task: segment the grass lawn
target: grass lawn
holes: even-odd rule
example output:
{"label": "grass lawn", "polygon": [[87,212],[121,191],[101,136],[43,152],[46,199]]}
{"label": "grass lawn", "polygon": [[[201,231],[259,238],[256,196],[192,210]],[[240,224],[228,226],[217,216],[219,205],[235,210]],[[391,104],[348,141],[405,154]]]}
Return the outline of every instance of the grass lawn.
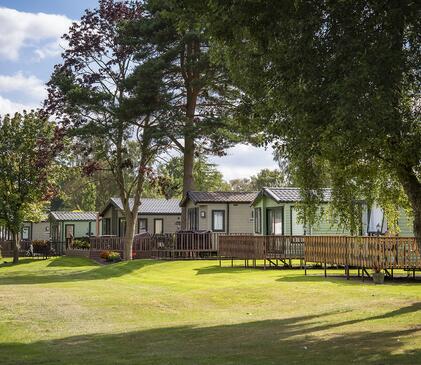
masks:
{"label": "grass lawn", "polygon": [[89,260],[65,257],[46,260],[24,260],[18,265],[0,264],[0,364],[142,364],[193,364],[197,365],[208,364],[287,364],[421,364],[421,283],[387,283],[380,286],[337,277],[324,278],[321,271],[310,271],[311,276],[304,277],[302,270],[258,270],[239,268],[219,267],[217,261],[197,261],[169,262],[140,260],[100,267]]}

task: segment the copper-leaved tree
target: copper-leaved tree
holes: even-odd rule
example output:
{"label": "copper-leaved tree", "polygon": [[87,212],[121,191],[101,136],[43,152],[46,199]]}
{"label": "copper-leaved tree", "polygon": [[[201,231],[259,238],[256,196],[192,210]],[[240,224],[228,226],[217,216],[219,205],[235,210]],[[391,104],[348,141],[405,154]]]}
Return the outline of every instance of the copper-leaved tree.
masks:
{"label": "copper-leaved tree", "polygon": [[64,37],[70,45],[62,55],[63,63],[56,66],[49,84],[46,109],[60,118],[67,127],[69,132],[85,149],[83,155],[86,162],[86,172],[94,172],[99,165],[98,161],[104,162],[117,183],[126,221],[124,256],[125,260],[132,259],[132,245],[135,229],[135,225],[145,181],[151,171],[151,164],[156,156],[168,143],[162,131],[168,128],[155,116],[156,105],[160,103],[159,92],[160,84],[153,82],[151,75],[129,82],[134,68],[146,61],[140,57],[134,58],[134,48],[126,42],[120,31],[121,25],[127,22],[142,19],[143,13],[140,1],[125,1],[101,0],[97,9],[86,10],[79,23],[74,23]]}

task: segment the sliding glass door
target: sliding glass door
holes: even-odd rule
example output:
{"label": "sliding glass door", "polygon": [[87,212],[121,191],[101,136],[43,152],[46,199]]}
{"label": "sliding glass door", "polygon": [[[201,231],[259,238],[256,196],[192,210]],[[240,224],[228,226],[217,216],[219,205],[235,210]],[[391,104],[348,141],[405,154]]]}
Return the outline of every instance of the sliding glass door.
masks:
{"label": "sliding glass door", "polygon": [[279,208],[271,208],[267,209],[267,234],[270,235],[283,235],[283,208],[281,207]]}

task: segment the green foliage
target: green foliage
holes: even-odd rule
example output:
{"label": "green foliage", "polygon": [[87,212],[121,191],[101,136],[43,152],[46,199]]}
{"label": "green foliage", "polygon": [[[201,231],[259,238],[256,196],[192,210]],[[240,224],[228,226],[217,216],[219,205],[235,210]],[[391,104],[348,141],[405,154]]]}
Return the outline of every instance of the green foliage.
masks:
{"label": "green foliage", "polygon": [[421,126],[419,117],[420,83],[420,60],[419,35],[420,26],[419,5],[415,2],[329,1],[236,1],[212,0],[205,14],[210,24],[209,28],[221,46],[223,57],[235,80],[245,92],[237,117],[249,132],[267,143],[274,141],[280,156],[289,161],[289,169],[295,183],[304,189],[305,203],[314,207],[322,198],[321,188],[329,184],[333,189],[333,206],[342,223],[350,227],[355,233],[358,229],[359,201],[364,198],[370,204],[376,200],[389,212],[410,204],[414,214],[414,231],[421,236]]}
{"label": "green foliage", "polygon": [[84,240],[76,239],[78,240],[74,240],[72,245],[74,249],[88,249],[90,248],[90,244],[89,241],[85,240]]}
{"label": "green foliage", "polygon": [[[195,189],[199,191],[230,191],[229,184],[224,181],[221,172],[219,172],[214,164],[208,162],[208,160],[202,155],[196,158],[194,165],[193,172],[195,183]],[[158,169],[159,173],[166,179],[164,194],[167,197],[176,197],[181,198],[183,189],[183,161],[182,157],[173,157],[166,163],[160,165]]]}
{"label": "green foliage", "polygon": [[259,191],[265,187],[277,187],[290,186],[290,184],[287,175],[282,171],[277,169],[273,170],[267,169],[262,169],[259,173],[249,178],[237,179],[230,180],[230,190],[237,191]]}

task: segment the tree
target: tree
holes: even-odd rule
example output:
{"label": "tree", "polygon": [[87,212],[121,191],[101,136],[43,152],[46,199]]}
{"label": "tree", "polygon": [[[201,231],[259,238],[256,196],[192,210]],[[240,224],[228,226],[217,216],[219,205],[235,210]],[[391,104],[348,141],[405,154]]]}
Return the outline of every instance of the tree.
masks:
{"label": "tree", "polygon": [[51,203],[51,210],[71,210],[94,211],[96,210],[97,187],[94,181],[84,174],[82,168],[79,166],[62,166],[58,167],[60,172],[57,181],[58,189],[58,193]]}
{"label": "tree", "polygon": [[246,192],[253,191],[259,191],[265,187],[277,187],[290,186],[289,179],[283,171],[277,169],[273,170],[267,169],[263,169],[258,173],[248,178],[234,179],[229,182],[231,190],[236,191],[242,191]]}
{"label": "tree", "polygon": [[0,120],[0,219],[13,236],[14,253],[13,262],[17,263],[19,258],[20,240],[20,233],[24,220],[35,219],[36,212],[41,212],[43,203],[54,195],[54,162],[55,158],[62,148],[62,131],[35,112],[16,114],[11,118],[8,114]]}
{"label": "tree", "polygon": [[257,175],[251,177],[251,183],[252,189],[256,191],[260,191],[264,187],[279,187],[288,186],[288,180],[284,173],[279,170],[262,169]]}
{"label": "tree", "polygon": [[[229,191],[229,184],[223,180],[223,175],[219,172],[214,164],[208,162],[208,160],[203,155],[196,158],[194,164],[193,175],[195,182],[195,186],[198,191]],[[166,163],[161,165],[158,170],[160,175],[167,179],[165,186],[168,187],[164,194],[168,197],[176,197],[181,198],[183,195],[183,157],[173,157]]]}
{"label": "tree", "polygon": [[421,20],[418,2],[379,2],[366,0],[333,2],[327,1],[235,1],[210,0],[207,15],[213,34],[225,51],[225,59],[233,77],[245,92],[240,116],[254,132],[264,132],[267,141],[277,141],[280,154],[288,159],[296,181],[303,188],[305,201],[313,205],[320,201],[322,184],[329,180],[333,189],[333,206],[343,222],[356,233],[360,211],[357,201],[364,197],[370,205],[374,200],[395,211],[399,205],[410,204],[414,218],[414,233],[421,237],[421,136],[420,111],[420,60],[419,35]]}
{"label": "tree", "polygon": [[[221,63],[212,62],[209,39],[200,11],[204,6],[200,2],[188,0],[179,1],[173,0],[149,0],[144,2],[148,13],[147,18],[127,24],[126,31],[131,36],[133,45],[140,43],[140,54],[148,53],[152,56],[150,61],[139,66],[134,76],[147,73],[161,74],[165,97],[161,99],[166,101],[161,106],[161,118],[165,118],[174,122],[171,129],[167,131],[174,145],[183,155],[183,194],[196,188],[194,169],[195,156],[201,153],[223,154],[224,149],[229,146],[232,136],[226,127],[227,118],[238,93],[232,86],[225,70]],[[185,208],[183,208],[182,225],[186,222]],[[151,46],[146,49],[142,46],[146,43]]]}
{"label": "tree", "polygon": [[86,10],[80,21],[72,25],[68,34],[64,36],[70,45],[62,55],[63,63],[57,66],[48,85],[49,94],[46,103],[47,111],[59,116],[68,129],[70,135],[76,138],[78,151],[83,151],[85,173],[90,175],[102,168],[101,163],[105,162],[107,170],[113,174],[123,206],[123,210],[126,221],[126,230],[124,240],[124,259],[128,260],[132,258],[132,249],[135,226],[145,182],[152,173],[151,165],[156,155],[170,143],[161,132],[170,129],[170,121],[157,119],[155,113],[156,105],[160,103],[160,83],[154,81],[154,75],[145,74],[134,81],[130,81],[134,69],[147,60],[140,57],[134,58],[135,49],[125,42],[120,30],[123,23],[142,19],[143,13],[141,3],[137,1],[124,1],[100,0],[98,9]]}

